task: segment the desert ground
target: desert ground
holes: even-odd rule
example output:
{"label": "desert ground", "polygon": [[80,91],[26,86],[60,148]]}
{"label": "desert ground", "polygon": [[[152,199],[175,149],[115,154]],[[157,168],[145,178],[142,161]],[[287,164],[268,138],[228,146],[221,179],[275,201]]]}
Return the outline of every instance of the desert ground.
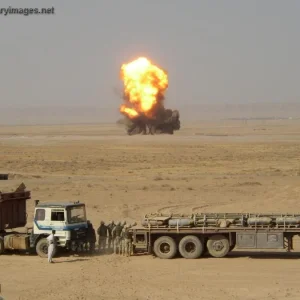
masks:
{"label": "desert ground", "polygon": [[[38,199],[42,201],[81,201],[86,203],[88,217],[97,229],[101,220],[140,221],[144,214],[157,211],[164,212],[300,212],[299,200],[300,188],[300,120],[224,120],[182,125],[182,129],[173,135],[149,136],[127,136],[123,127],[115,124],[60,125],[46,126],[0,126],[0,173],[10,173],[9,181],[0,181],[0,190],[9,191],[23,182],[32,193],[32,200],[28,200],[28,218],[29,226],[33,210],[33,200]],[[205,257],[195,260],[179,258],[164,260],[148,255],[143,256],[123,257],[108,255],[59,257],[55,259],[56,264],[48,264],[46,260],[33,255],[19,254],[6,254],[0,257],[0,281],[3,295],[7,300],[30,299],[173,299],[219,299],[226,300],[241,299],[245,300],[260,299],[299,299],[300,291],[299,259],[300,244],[296,242],[293,254],[282,251],[270,253],[232,251],[227,258],[213,258]]]}

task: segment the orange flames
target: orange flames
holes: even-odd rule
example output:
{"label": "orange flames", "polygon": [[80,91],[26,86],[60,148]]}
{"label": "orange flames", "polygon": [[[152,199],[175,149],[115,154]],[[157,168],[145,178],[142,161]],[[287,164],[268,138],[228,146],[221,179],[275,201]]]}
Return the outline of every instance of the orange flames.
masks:
{"label": "orange flames", "polygon": [[121,105],[120,110],[120,112],[124,113],[130,117],[131,118],[138,116],[138,112],[134,109],[126,107],[123,103],[123,105]]}
{"label": "orange flames", "polygon": [[124,92],[127,102],[120,107],[120,111],[131,118],[136,117],[141,113],[144,113],[147,117],[151,117],[153,110],[168,86],[168,79],[167,72],[155,65],[148,59],[144,57],[141,57],[127,64],[123,64],[121,68],[121,78],[124,83]]}

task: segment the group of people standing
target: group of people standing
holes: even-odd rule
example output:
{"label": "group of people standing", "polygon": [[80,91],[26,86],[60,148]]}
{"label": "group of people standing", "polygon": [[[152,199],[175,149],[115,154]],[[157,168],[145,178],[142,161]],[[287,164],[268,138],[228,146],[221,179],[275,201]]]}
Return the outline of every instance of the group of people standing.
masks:
{"label": "group of people standing", "polygon": [[[104,221],[101,221],[99,226],[97,230],[98,240],[98,252],[103,253],[112,252],[115,254],[119,254],[125,256],[131,256],[133,253],[133,239],[132,234],[129,230],[131,227],[136,225],[136,223],[130,225],[125,222],[127,221],[121,222],[117,222],[116,225],[114,221],[112,221],[106,225]],[[91,223],[89,223],[88,238],[91,252],[95,252],[96,234]]]}
{"label": "group of people standing", "polygon": [[[115,254],[119,254],[125,256],[132,256],[134,251],[133,238],[132,234],[129,229],[136,225],[136,223],[129,225],[124,221],[123,223],[119,222],[116,224],[112,221],[106,225],[104,221],[101,221],[99,226],[97,230],[98,240],[98,252],[101,253],[113,252]],[[55,236],[56,232],[54,229],[51,233],[47,238],[48,244],[48,263],[54,263],[52,259],[56,252],[58,238]],[[88,221],[87,239],[85,245],[88,244],[88,249],[90,253],[94,253],[96,249],[95,245],[97,240],[95,229],[93,227],[92,223]]]}

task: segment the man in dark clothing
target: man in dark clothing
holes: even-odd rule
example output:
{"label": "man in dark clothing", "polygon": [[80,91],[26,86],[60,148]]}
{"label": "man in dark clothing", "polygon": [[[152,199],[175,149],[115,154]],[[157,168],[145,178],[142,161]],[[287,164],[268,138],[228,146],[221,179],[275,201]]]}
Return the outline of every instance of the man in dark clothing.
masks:
{"label": "man in dark clothing", "polygon": [[88,241],[89,249],[90,253],[94,253],[95,249],[96,238],[96,234],[94,229],[93,226],[90,221],[87,221],[88,225],[87,234],[87,243]]}
{"label": "man in dark clothing", "polygon": [[111,250],[112,249],[114,244],[114,240],[112,236],[112,232],[115,226],[116,226],[113,220],[112,220],[110,224],[109,223],[107,227],[108,233],[108,245],[107,245],[109,250]]}
{"label": "man in dark clothing", "polygon": [[99,248],[98,249],[100,253],[101,249],[103,249],[103,251],[105,250],[107,237],[107,226],[103,223],[105,222],[101,221],[100,226],[97,231],[97,233],[99,236],[98,244]]}

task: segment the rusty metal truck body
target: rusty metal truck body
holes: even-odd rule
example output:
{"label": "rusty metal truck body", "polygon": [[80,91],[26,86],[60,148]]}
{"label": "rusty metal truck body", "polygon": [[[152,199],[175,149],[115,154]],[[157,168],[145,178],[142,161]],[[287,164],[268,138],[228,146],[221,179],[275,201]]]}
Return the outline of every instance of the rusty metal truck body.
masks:
{"label": "rusty metal truck body", "polygon": [[26,205],[26,201],[32,197],[30,191],[17,191],[12,193],[0,193],[0,232],[6,230],[25,226],[27,222]]}
{"label": "rusty metal truck body", "polygon": [[206,253],[214,257],[224,257],[234,249],[246,249],[250,250],[259,249],[268,251],[276,249],[285,249],[290,252],[293,248],[293,238],[300,235],[300,214],[269,214],[217,213],[202,213],[200,214],[186,215],[182,214],[172,215],[154,214],[146,215],[141,225],[132,227],[133,241],[135,252],[142,252],[155,255],[158,257],[168,259],[172,258],[179,253],[182,257],[192,259],[198,258],[202,256]]}
{"label": "rusty metal truck body", "polygon": [[31,199],[31,195],[30,191],[25,191],[21,185],[15,192],[3,193],[0,192],[0,254],[4,253],[5,249],[15,249],[30,250],[30,236],[27,232],[23,233],[15,232],[17,231],[12,232],[12,229],[25,227],[27,220],[27,214],[26,203],[28,199]]}

